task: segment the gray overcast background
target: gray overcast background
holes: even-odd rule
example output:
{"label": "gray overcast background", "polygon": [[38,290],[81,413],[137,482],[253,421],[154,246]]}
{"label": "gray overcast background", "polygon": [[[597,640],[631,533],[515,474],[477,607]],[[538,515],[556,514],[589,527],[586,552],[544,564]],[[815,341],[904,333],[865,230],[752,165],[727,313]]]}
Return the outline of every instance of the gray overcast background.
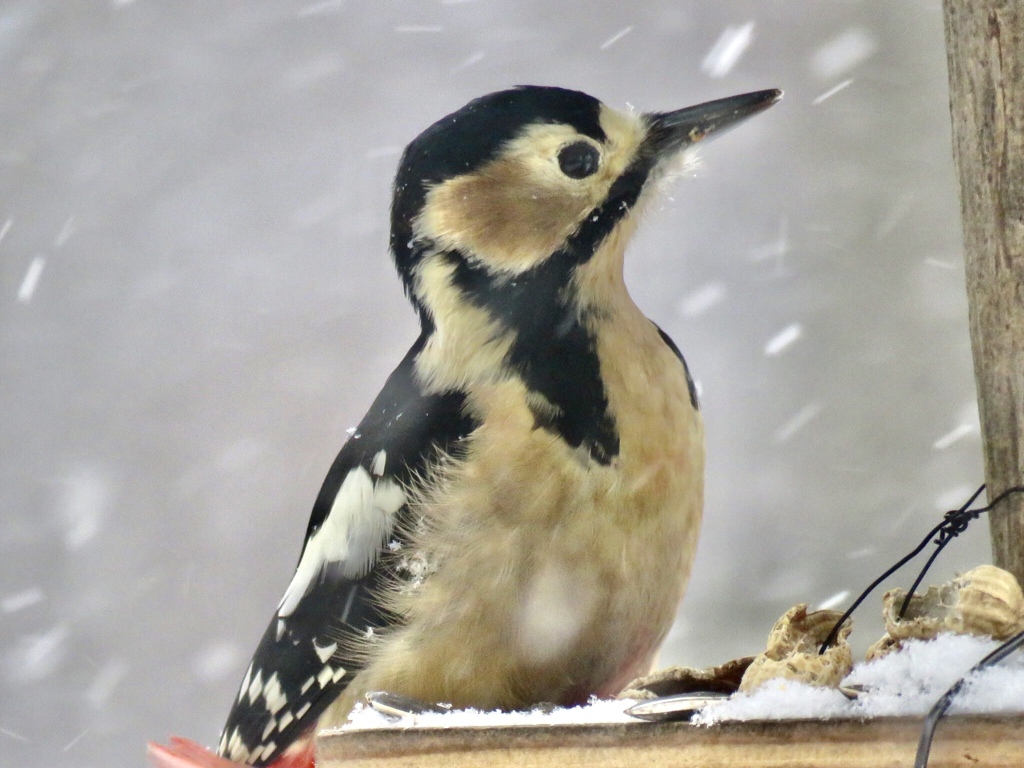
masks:
{"label": "gray overcast background", "polygon": [[[523,82],[583,89],[618,107],[661,110],[768,86],[787,90],[782,104],[705,148],[703,163],[649,217],[629,255],[627,280],[639,305],[677,340],[701,386],[709,449],[705,526],[692,585],[661,660],[704,665],[760,650],[775,617],[797,601],[819,604],[865,585],[983,480],[964,294],[959,208],[951,158],[942,19],[938,0],[778,2],[559,2],[497,0],[398,2],[224,0],[217,2],[3,0],[0,14],[0,764],[23,767],[143,766],[143,742],[176,733],[214,742],[251,652],[294,568],[311,503],[334,455],[418,330],[386,254],[389,188],[400,148],[428,124],[479,94]],[[938,580],[989,558],[986,525],[980,521],[934,568]],[[854,638],[863,650],[880,632],[877,598],[861,610]]]}

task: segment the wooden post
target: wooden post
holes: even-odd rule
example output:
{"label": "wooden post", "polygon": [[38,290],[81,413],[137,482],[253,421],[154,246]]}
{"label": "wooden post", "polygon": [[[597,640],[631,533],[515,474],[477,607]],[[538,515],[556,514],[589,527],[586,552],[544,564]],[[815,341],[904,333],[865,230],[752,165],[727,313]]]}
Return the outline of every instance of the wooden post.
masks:
{"label": "wooden post", "polygon": [[[966,259],[966,273],[971,337],[983,440],[987,491],[989,500],[1010,486],[1024,484],[1024,232],[1024,0],[943,0],[948,62],[954,157],[959,177]],[[1024,495],[1014,494],[990,513],[990,527],[995,564],[1010,571],[1024,584]]]}

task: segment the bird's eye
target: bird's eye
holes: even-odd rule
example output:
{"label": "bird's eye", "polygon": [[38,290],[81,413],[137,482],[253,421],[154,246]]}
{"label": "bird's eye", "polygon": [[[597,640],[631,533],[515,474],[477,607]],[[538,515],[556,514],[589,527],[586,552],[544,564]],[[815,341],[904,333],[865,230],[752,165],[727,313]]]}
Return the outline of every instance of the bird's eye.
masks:
{"label": "bird's eye", "polygon": [[581,179],[589,176],[596,172],[599,166],[600,154],[596,147],[586,141],[578,141],[564,147],[559,151],[558,160],[561,171],[567,176],[574,179]]}

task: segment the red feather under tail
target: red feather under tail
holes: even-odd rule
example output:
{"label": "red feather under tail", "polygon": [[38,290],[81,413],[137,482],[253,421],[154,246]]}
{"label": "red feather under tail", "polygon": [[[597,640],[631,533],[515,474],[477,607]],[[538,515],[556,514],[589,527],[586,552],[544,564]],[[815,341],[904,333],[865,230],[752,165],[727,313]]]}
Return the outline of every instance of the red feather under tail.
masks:
{"label": "red feather under tail", "polygon": [[[237,768],[242,764],[230,761],[218,755],[190,740],[172,736],[168,746],[151,743],[147,744],[147,753],[154,768]],[[301,750],[282,753],[268,768],[315,768],[314,744],[311,738]]]}

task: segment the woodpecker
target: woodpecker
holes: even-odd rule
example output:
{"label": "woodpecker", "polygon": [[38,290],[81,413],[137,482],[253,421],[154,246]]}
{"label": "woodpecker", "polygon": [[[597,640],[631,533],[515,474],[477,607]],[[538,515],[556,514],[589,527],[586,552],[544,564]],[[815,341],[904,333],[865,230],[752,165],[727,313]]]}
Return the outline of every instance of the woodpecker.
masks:
{"label": "woodpecker", "polygon": [[524,86],[482,96],[430,126],[404,150],[394,184],[389,248],[422,331],[335,460],[314,504],[297,568],[246,670],[215,756],[185,739],[150,751],[158,766],[310,766],[316,730],[343,722],[353,705],[374,689],[467,708],[515,710],[543,702],[569,706],[614,693],[648,669],[677,612],[694,559],[703,506],[704,437],[696,390],[680,350],[632,301],[623,279],[623,254],[647,201],[697,143],[775,104],[782,92],[765,89],[671,112],[617,112],[585,93],[553,87]]}

